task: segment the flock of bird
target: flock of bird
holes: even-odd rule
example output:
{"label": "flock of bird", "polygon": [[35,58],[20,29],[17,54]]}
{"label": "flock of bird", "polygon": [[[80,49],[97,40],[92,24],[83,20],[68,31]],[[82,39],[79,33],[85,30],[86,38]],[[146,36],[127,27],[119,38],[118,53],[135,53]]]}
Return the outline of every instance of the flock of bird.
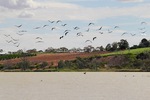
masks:
{"label": "flock of bird", "polygon": [[[38,30],[46,28],[46,27],[51,31],[59,30],[59,28],[54,25],[59,25],[59,27],[63,28],[63,34],[58,37],[60,40],[65,38],[67,35],[72,33],[72,31],[77,32],[74,34],[78,37],[83,37],[85,32],[86,33],[93,31],[92,27],[96,26],[96,24],[92,22],[88,23],[86,27],[87,29],[81,31],[79,26],[75,26],[69,29],[67,29],[68,24],[66,23],[62,23],[64,22],[60,20],[54,21],[48,20],[48,24],[46,24],[32,28],[34,30]],[[115,30],[120,29],[120,26],[115,26],[110,29],[106,29],[105,27],[105,31],[103,30],[104,26],[99,26],[99,28],[95,29],[95,32],[97,32],[102,35],[103,34],[107,32],[108,33],[113,33],[114,31]],[[19,39],[14,38],[14,37],[10,35],[12,34],[2,34],[7,38],[6,41],[8,43],[12,43],[15,47],[19,47],[20,45]],[[17,35],[22,36],[27,32],[28,32],[28,30],[24,30],[22,29],[23,25],[24,24],[19,24],[21,25],[13,25],[19,30],[16,33]],[[145,25],[147,25],[147,22],[141,22],[140,25],[142,25],[138,29],[141,35],[146,35],[146,29]],[[36,38],[35,36],[35,40],[36,42],[34,43],[43,43],[44,41],[45,40],[41,37],[37,36]],[[96,38],[97,40],[97,36],[92,36],[94,37],[90,37],[92,38],[90,39],[85,40],[85,43],[92,43]],[[137,35],[129,32],[124,32],[120,34],[122,35],[121,36],[128,34],[131,34],[129,35],[133,36]],[[51,26],[53,27],[50,27]]]}

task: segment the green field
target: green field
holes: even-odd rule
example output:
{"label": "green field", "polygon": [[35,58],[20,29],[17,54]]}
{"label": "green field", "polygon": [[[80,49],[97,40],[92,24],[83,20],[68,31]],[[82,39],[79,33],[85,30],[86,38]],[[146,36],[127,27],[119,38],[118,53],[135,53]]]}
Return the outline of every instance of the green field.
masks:
{"label": "green field", "polygon": [[122,55],[131,54],[132,54],[136,55],[143,52],[148,51],[150,51],[150,47],[146,48],[145,48],[131,49],[121,51],[117,51],[105,54],[100,55],[104,57],[109,56],[120,55],[124,54]]}

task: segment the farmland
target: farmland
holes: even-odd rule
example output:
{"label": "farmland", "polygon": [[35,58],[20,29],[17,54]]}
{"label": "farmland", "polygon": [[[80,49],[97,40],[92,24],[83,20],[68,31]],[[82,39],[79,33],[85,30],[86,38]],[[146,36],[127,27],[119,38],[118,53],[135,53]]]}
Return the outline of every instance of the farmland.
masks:
{"label": "farmland", "polygon": [[11,59],[5,60],[1,60],[0,63],[1,66],[0,67],[1,71],[150,71],[149,65],[150,63],[150,49],[149,47],[147,48],[141,48],[135,49],[110,52],[106,52],[106,51],[101,52],[77,53],[37,53],[36,56],[30,56],[18,58]]}

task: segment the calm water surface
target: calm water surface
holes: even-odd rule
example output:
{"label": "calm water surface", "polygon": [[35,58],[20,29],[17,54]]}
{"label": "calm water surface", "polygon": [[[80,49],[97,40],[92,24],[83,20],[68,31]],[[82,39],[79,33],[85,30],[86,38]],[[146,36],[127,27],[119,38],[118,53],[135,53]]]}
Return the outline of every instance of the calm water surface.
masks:
{"label": "calm water surface", "polygon": [[150,100],[150,73],[128,73],[100,72],[88,72],[84,75],[83,72],[55,72],[53,73],[0,73],[0,100]]}

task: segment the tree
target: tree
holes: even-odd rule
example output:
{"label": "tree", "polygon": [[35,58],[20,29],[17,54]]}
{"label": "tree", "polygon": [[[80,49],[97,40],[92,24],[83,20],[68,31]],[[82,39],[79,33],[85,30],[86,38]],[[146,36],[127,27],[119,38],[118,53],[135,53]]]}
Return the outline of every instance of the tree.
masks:
{"label": "tree", "polygon": [[102,46],[100,46],[100,51],[104,51],[104,47]]}
{"label": "tree", "polygon": [[94,49],[94,47],[90,45],[86,46],[88,47],[84,47],[84,52],[92,52]]}
{"label": "tree", "polygon": [[0,53],[4,52],[3,51],[3,49],[0,49]]}
{"label": "tree", "polygon": [[138,45],[133,45],[133,46],[129,48],[131,49],[137,49],[138,47]]}
{"label": "tree", "polygon": [[20,54],[23,53],[23,50],[21,49],[16,52]]}
{"label": "tree", "polygon": [[118,43],[117,42],[113,42],[112,45],[112,51],[116,51],[118,47]]}
{"label": "tree", "polygon": [[30,62],[25,58],[27,57],[24,57],[20,60],[22,61],[17,64],[19,68],[20,68],[24,71],[30,67]]}
{"label": "tree", "polygon": [[62,52],[68,52],[69,51],[68,48],[64,47],[61,47],[58,49]]}
{"label": "tree", "polygon": [[147,39],[143,38],[140,43],[139,46],[140,47],[149,47],[150,45],[150,43]]}
{"label": "tree", "polygon": [[111,51],[111,47],[112,49],[111,44],[107,44],[105,48],[106,51]]}
{"label": "tree", "polygon": [[84,58],[78,57],[76,59],[76,64],[77,68],[82,69],[86,68],[87,62],[83,59]]}
{"label": "tree", "polygon": [[124,50],[128,48],[129,46],[129,42],[128,44],[127,40],[121,39],[119,43],[118,41],[118,45],[120,50]]}
{"label": "tree", "polygon": [[36,53],[38,51],[35,49],[31,49],[26,51],[28,53]]}
{"label": "tree", "polygon": [[52,47],[48,47],[45,51],[45,52],[50,53],[54,53],[55,51],[56,50]]}
{"label": "tree", "polygon": [[58,63],[58,68],[63,68],[65,65],[63,60],[60,60]]}

